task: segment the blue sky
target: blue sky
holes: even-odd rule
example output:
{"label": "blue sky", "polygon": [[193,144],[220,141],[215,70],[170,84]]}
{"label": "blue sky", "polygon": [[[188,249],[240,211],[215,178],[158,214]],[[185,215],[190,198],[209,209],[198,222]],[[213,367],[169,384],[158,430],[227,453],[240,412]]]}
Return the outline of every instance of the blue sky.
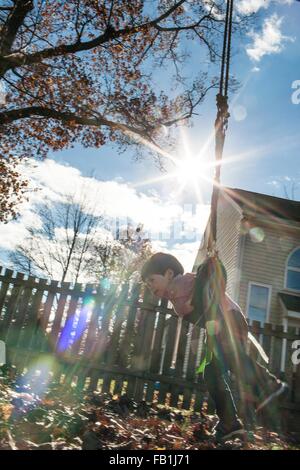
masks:
{"label": "blue sky", "polygon": [[[222,177],[223,184],[250,190],[282,196],[282,188],[268,185],[272,181],[279,180],[285,176],[293,178],[300,176],[298,162],[300,138],[299,126],[300,118],[300,106],[292,103],[292,83],[300,78],[299,63],[299,54],[300,42],[299,38],[300,8],[299,2],[295,1],[290,5],[276,3],[265,10],[261,10],[257,34],[261,33],[264,21],[276,14],[282,21],[280,28],[282,35],[288,37],[279,41],[283,51],[263,55],[259,61],[250,60],[246,50],[253,41],[249,36],[240,44],[235,44],[235,54],[232,60],[232,72],[241,84],[241,90],[230,99],[235,102],[231,107],[231,117],[226,141],[225,156],[242,154],[247,151],[252,154],[234,164],[224,166]],[[79,146],[71,150],[52,155],[56,162],[65,162],[79,169],[83,175],[88,175],[93,169],[99,178],[107,180],[120,176],[127,182],[140,182],[150,175],[154,177],[161,175],[154,163],[148,159],[139,163],[132,162],[130,151],[119,156],[113,146],[107,145],[100,150],[84,149]],[[187,130],[189,144],[192,151],[200,147],[211,132],[215,116],[215,94],[213,90],[205,103],[198,111],[200,116],[193,119],[193,128]],[[247,113],[246,118],[240,121],[239,116],[241,105]],[[164,193],[165,182],[153,187]],[[201,65],[195,57],[192,65],[196,71]],[[207,159],[213,158],[213,152],[207,155]],[[209,201],[209,189],[205,198]],[[144,190],[150,189],[145,185]],[[254,67],[260,70],[253,71]]]}
{"label": "blue sky", "polygon": [[[299,181],[295,199],[300,199],[300,170],[299,161],[300,139],[300,104],[292,103],[292,84],[300,78],[299,60],[300,40],[299,26],[300,22],[300,1],[278,0],[274,2],[259,0],[240,0],[238,8],[250,11],[257,11],[259,15],[254,31],[241,42],[236,38],[232,63],[232,72],[241,84],[240,90],[230,98],[230,109],[231,115],[224,153],[224,165],[222,171],[222,185],[283,197],[283,184],[289,189],[293,181]],[[79,147],[50,155],[51,162],[47,164],[47,179],[41,166],[35,181],[42,185],[47,191],[60,192],[64,183],[60,184],[57,178],[59,172],[65,175],[65,181],[70,180],[69,189],[80,179],[86,181],[101,180],[101,190],[106,191],[109,200],[109,188],[113,188],[111,200],[106,209],[115,216],[128,214],[149,229],[155,213],[159,213],[166,225],[172,214],[187,221],[184,230],[190,227],[198,235],[170,241],[167,237],[154,236],[156,249],[169,250],[178,256],[187,269],[191,269],[209,212],[209,204],[212,186],[206,179],[212,176],[212,170],[204,167],[214,160],[214,143],[212,139],[202,157],[203,167],[199,166],[198,195],[189,189],[189,180],[184,191],[175,194],[180,182],[179,176],[158,182],[143,185],[143,181],[161,176],[160,171],[150,159],[134,162],[129,151],[119,155],[113,146],[108,145],[98,150]],[[193,127],[182,130],[180,136],[191,155],[196,157],[212,132],[216,111],[214,90],[199,110],[199,115],[193,121]],[[23,219],[0,228],[3,249],[13,249],[10,234],[20,232],[20,239],[24,234],[24,226],[33,219],[29,207],[24,207]],[[187,66],[191,73],[196,73],[202,67],[196,53]],[[163,72],[157,79],[163,89],[166,85]],[[182,144],[178,149],[177,157],[184,157]],[[120,193],[124,204],[119,211],[115,211],[120,201]],[[134,203],[140,208],[137,212],[133,210]],[[167,167],[171,172],[172,166],[167,161]],[[93,170],[95,176],[87,180]],[[127,205],[125,193],[129,196]]]}

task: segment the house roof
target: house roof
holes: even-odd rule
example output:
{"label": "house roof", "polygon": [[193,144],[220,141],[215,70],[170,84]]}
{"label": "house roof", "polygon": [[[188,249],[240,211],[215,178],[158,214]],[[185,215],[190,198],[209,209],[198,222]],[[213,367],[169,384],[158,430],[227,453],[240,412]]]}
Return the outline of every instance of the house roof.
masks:
{"label": "house roof", "polygon": [[292,311],[300,312],[300,295],[289,294],[287,293],[281,292],[278,294],[279,296],[283,302],[287,310]]}
{"label": "house roof", "polygon": [[242,211],[256,215],[270,215],[274,217],[292,221],[300,222],[300,201],[290,200],[253,192],[243,190],[235,188],[230,188],[226,187],[222,190],[228,195],[241,207]]}

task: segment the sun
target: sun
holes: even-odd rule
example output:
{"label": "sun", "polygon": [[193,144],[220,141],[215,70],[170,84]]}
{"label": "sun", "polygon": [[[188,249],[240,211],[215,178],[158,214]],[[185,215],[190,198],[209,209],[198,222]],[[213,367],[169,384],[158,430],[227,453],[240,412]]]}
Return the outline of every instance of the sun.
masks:
{"label": "sun", "polygon": [[212,181],[210,174],[211,166],[204,162],[199,156],[189,157],[185,156],[181,158],[172,158],[172,164],[173,168],[167,173],[156,178],[142,181],[134,185],[135,187],[140,186],[149,185],[153,183],[162,182],[165,180],[174,180],[175,193],[178,195],[186,188],[192,188],[200,198],[199,191],[201,185],[201,181]]}
{"label": "sun", "polygon": [[176,160],[175,165],[175,170],[170,175],[176,182],[176,188],[174,194],[178,196],[184,189],[188,189],[193,191],[197,197],[198,202],[202,202],[201,191],[201,186],[203,186],[204,180],[208,180],[210,178],[208,165],[203,159],[198,156],[194,156],[183,154],[182,158]]}
{"label": "sun", "polygon": [[134,187],[142,186],[165,181],[168,180],[174,181],[174,188],[173,195],[177,197],[186,189],[192,189],[196,195],[199,202],[203,201],[200,193],[201,187],[205,181],[212,182],[212,166],[208,161],[208,155],[202,151],[197,155],[192,155],[192,154],[185,139],[184,144],[184,148],[180,148],[177,156],[171,156],[168,159],[168,155],[164,152],[164,157],[170,161],[170,167],[168,172],[156,178],[141,181],[135,184]]}
{"label": "sun", "polygon": [[207,171],[211,165],[208,165],[203,155],[207,156],[207,152],[205,152],[207,145],[202,147],[198,155],[192,153],[188,137],[184,129],[180,129],[180,137],[178,146],[175,156],[162,149],[156,147],[155,149],[164,159],[170,163],[167,173],[164,174],[156,178],[142,181],[136,184],[136,186],[144,185],[168,179],[176,179],[179,184],[184,185],[196,180],[206,175]]}
{"label": "sun", "polygon": [[176,166],[175,175],[179,182],[186,184],[191,183],[198,181],[204,176],[208,178],[207,169],[207,164],[204,163],[201,158],[197,157],[186,157],[177,161],[175,164]]}
{"label": "sun", "polygon": [[[133,184],[133,187],[137,187],[149,185],[166,181],[170,181],[174,182],[174,189],[172,192],[173,198],[177,198],[185,189],[192,190],[196,197],[198,203],[203,203],[202,190],[206,184],[215,185],[214,174],[217,164],[210,156],[214,140],[214,135],[213,131],[207,138],[206,141],[195,150],[196,144],[193,145],[194,149],[192,151],[192,145],[185,128],[181,128],[180,133],[179,143],[176,155],[170,155],[167,151],[155,148],[170,164],[169,169],[165,174],[151,179],[143,180]],[[241,159],[242,155],[237,155],[228,157],[222,160],[223,165],[234,162]]]}

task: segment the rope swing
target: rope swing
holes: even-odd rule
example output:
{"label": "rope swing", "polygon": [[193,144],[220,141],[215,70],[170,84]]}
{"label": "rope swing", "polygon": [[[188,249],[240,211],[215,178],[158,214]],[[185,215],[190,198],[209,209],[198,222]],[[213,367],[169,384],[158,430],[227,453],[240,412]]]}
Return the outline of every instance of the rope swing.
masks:
{"label": "rope swing", "polygon": [[198,267],[196,276],[194,294],[192,302],[195,310],[200,316],[197,321],[202,328],[206,320],[215,320],[220,305],[225,295],[227,277],[225,268],[218,256],[217,247],[217,211],[220,185],[221,163],[229,117],[228,106],[228,92],[231,49],[232,26],[233,10],[233,0],[227,0],[223,45],[220,79],[219,91],[216,97],[217,110],[217,114],[215,122],[215,157],[216,161],[211,202],[211,211],[206,258],[204,262]]}
{"label": "rope swing", "polygon": [[[230,115],[228,111],[228,94],[231,48],[233,13],[233,8],[234,0],[227,0],[222,59],[219,92],[216,97],[217,107],[217,116],[215,122],[215,154],[216,162],[211,203],[210,229],[207,248],[206,259],[198,268],[195,283],[194,294],[192,302],[194,306],[194,310],[200,315],[196,323],[199,323],[200,328],[204,328],[205,323],[209,322],[216,319],[222,309],[222,302],[225,296],[227,276],[226,269],[218,256],[217,247],[217,213],[220,184],[221,164],[228,122]],[[213,339],[210,347],[206,349],[206,355],[196,372],[203,373],[206,365],[210,362],[212,355],[212,350],[217,350],[216,343]],[[248,338],[263,360],[268,363],[269,359],[261,346],[250,332],[248,332]]]}
{"label": "rope swing", "polygon": [[228,126],[228,120],[230,115],[228,111],[228,90],[230,65],[232,28],[233,6],[234,0],[227,0],[226,18],[225,23],[222,58],[220,79],[219,92],[216,97],[217,109],[217,116],[215,122],[215,156],[216,162],[213,189],[211,201],[211,212],[210,231],[207,252],[207,256],[214,256],[216,253],[217,229],[217,209],[220,185],[221,163],[225,140],[226,133]]}

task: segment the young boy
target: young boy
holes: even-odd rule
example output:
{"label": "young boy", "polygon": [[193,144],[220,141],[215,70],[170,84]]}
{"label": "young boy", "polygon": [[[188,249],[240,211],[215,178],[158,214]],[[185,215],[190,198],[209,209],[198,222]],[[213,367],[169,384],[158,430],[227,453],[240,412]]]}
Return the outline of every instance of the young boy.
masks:
{"label": "young boy", "polygon": [[[214,430],[215,438],[220,441],[236,437],[245,433],[243,425],[238,416],[234,400],[228,382],[228,372],[232,372],[237,379],[241,390],[250,389],[250,393],[255,398],[257,412],[286,390],[287,385],[280,381],[264,367],[256,362],[246,351],[248,336],[248,325],[245,317],[239,306],[225,293],[226,283],[226,273],[218,284],[220,288],[219,305],[214,310],[215,314],[211,315],[212,309],[207,308],[204,300],[201,308],[195,301],[196,291],[199,287],[195,273],[184,273],[184,269],[178,260],[172,255],[163,253],[156,253],[147,260],[141,271],[141,277],[153,294],[158,297],[170,300],[177,315],[197,324],[205,329],[207,346],[211,356],[208,364],[205,368],[204,379],[209,393],[214,402],[219,421]],[[209,261],[205,266],[207,278],[211,272]]]}

